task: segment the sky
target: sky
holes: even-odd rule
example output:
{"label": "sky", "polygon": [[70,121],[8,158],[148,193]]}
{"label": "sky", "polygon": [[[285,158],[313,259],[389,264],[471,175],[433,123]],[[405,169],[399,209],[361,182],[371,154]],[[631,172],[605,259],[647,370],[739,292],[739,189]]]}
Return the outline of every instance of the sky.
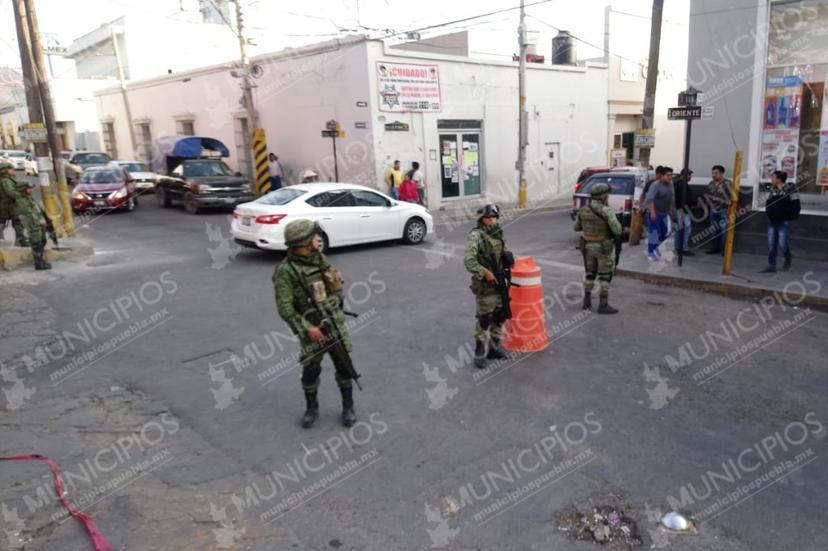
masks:
{"label": "sky", "polygon": [[[257,45],[249,52],[254,55],[326,40],[352,33],[368,34],[375,37],[412,30],[518,6],[518,0],[377,0],[241,0],[249,35]],[[138,11],[159,17],[175,19],[182,16],[181,11],[194,8],[198,3],[192,0],[35,0],[41,33],[53,35],[65,47],[76,38],[119,16]],[[603,56],[604,11],[607,0],[551,0],[532,5],[539,0],[526,0],[527,23],[530,34],[538,43],[538,53],[549,55],[552,39],[560,28],[568,30],[580,40],[577,49],[579,60]],[[478,38],[472,42],[474,55],[510,57],[517,49],[516,29],[518,22],[518,9],[423,31],[423,37],[468,29]],[[20,67],[13,16],[12,0],[0,0],[0,66]],[[689,0],[671,0],[665,4],[665,25],[687,25]],[[617,0],[610,2],[614,9],[649,17],[652,0]]]}

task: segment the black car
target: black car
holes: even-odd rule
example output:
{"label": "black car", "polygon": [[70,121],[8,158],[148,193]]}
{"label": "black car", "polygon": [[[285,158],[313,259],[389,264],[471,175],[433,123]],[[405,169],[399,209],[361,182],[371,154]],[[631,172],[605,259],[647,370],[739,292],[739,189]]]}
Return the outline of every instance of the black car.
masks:
{"label": "black car", "polygon": [[82,172],[88,168],[96,166],[106,166],[112,161],[111,157],[106,153],[102,152],[93,152],[83,151],[72,154],[68,161],[66,168],[66,174],[67,180],[70,185],[78,181]]}
{"label": "black car", "polygon": [[204,207],[232,207],[256,199],[251,186],[238,172],[234,173],[221,159],[185,159],[173,169],[169,176],[162,176],[156,183],[156,196],[159,206],[168,207],[175,201],[183,203],[186,212],[194,214]]}

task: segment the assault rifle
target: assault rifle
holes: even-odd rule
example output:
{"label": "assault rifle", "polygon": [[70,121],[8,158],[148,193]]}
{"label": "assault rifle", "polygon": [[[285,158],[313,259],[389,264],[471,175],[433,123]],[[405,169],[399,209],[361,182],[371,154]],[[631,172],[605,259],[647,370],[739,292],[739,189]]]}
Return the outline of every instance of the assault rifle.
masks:
{"label": "assault rifle", "polygon": [[501,257],[500,270],[497,269],[498,264],[494,254],[492,252],[488,260],[490,264],[490,270],[496,278],[494,285],[501,299],[501,313],[499,321],[502,322],[512,318],[511,306],[510,305],[511,300],[509,291],[511,284],[511,269],[514,264],[514,255],[508,251],[504,251]]}
{"label": "assault rifle", "polygon": [[58,239],[54,225],[51,219],[40,205],[38,203],[38,207],[46,223],[46,232],[48,236],[54,244],[54,250],[64,250],[59,245]]}

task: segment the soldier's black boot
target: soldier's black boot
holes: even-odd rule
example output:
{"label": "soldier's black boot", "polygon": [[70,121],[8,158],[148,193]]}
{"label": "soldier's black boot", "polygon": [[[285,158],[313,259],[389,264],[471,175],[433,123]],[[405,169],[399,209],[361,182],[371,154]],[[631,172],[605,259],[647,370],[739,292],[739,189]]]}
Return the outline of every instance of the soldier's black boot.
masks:
{"label": "soldier's black boot", "polygon": [[489,341],[489,349],[486,358],[494,360],[501,359],[505,359],[508,357],[506,352],[501,346],[500,338],[495,337],[491,337]]}
{"label": "soldier's black boot", "polygon": [[30,242],[28,240],[25,236],[17,236],[15,243],[17,247],[28,247],[30,246]]}
{"label": "soldier's black boot", "polygon": [[43,250],[44,249],[40,249],[36,251],[33,250],[33,257],[35,270],[46,270],[51,269],[51,264],[45,261]]}
{"label": "soldier's black boot", "polygon": [[608,304],[608,296],[602,295],[598,298],[600,299],[599,306],[597,313],[602,314],[615,314],[619,312],[619,311]]}
{"label": "soldier's black boot", "polygon": [[353,388],[340,388],[342,397],[343,409],[341,419],[342,425],[347,428],[352,427],[356,422],[356,417],[353,400]]}
{"label": "soldier's black boot", "polygon": [[582,305],[582,309],[585,310],[591,310],[592,306],[591,299],[591,293],[587,293],[585,292]]}
{"label": "soldier's black boot", "polygon": [[301,422],[303,428],[311,428],[319,417],[319,411],[317,397],[317,392],[305,392],[306,405],[306,409]]}
{"label": "soldier's black boot", "polygon": [[480,339],[476,339],[475,343],[474,364],[476,368],[481,369],[486,369],[486,345],[485,341]]}

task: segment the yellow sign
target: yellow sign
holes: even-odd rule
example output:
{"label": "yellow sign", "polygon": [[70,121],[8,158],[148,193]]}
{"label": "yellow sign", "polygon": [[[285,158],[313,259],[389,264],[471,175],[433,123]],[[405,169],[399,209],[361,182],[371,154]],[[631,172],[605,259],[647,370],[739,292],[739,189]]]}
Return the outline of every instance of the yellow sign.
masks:
{"label": "yellow sign", "polygon": [[271,189],[267,151],[266,138],[264,129],[256,128],[253,133],[252,147],[254,155],[255,175],[255,191],[257,196],[261,196],[269,192]]}

